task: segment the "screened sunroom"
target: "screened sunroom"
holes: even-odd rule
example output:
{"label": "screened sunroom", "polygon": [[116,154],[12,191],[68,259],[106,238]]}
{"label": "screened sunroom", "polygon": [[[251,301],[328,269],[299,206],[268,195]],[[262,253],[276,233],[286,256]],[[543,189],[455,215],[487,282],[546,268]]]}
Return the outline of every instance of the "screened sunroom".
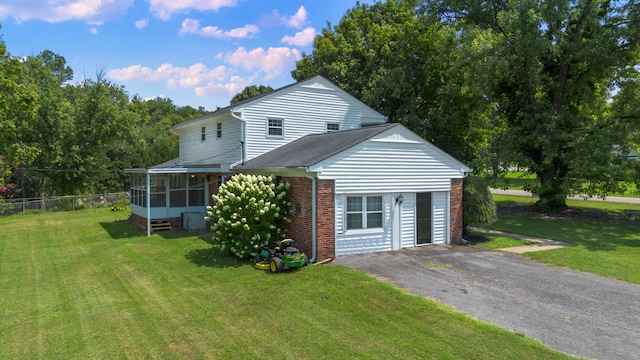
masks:
{"label": "screened sunroom", "polygon": [[220,180],[219,168],[193,168],[173,167],[171,168],[128,169],[124,171],[131,174],[131,207],[132,221],[147,230],[149,235],[151,231],[151,222],[157,220],[166,220],[177,226],[181,225],[184,214],[195,214],[203,218],[206,214],[206,207],[209,203],[211,193],[210,186],[218,187]]}

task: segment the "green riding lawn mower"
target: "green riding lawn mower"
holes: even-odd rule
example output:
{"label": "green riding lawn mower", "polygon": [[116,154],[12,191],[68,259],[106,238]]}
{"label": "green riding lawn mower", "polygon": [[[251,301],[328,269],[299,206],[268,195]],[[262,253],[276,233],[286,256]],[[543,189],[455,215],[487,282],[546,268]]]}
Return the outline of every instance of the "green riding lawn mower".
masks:
{"label": "green riding lawn mower", "polygon": [[281,240],[273,249],[268,247],[268,242],[265,242],[262,250],[258,253],[254,255],[254,265],[257,269],[264,270],[269,270],[273,273],[278,273],[284,270],[291,268],[303,267],[309,264],[309,261],[305,254],[297,248],[294,240],[290,239]]}

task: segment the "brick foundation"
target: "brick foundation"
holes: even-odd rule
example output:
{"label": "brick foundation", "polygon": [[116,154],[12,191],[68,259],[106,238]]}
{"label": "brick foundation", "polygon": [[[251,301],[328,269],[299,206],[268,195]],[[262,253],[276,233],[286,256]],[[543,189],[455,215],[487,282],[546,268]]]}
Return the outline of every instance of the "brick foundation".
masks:
{"label": "brick foundation", "polygon": [[[281,179],[291,184],[287,197],[292,206],[290,216],[291,222],[284,225],[286,236],[295,240],[300,250],[305,252],[310,258],[313,254],[312,247],[313,228],[312,197],[312,180],[304,177],[289,177]],[[334,180],[317,180],[316,189],[317,220],[316,225],[316,261],[327,259],[335,256],[334,197]]]}
{"label": "brick foundation", "polygon": [[463,210],[462,202],[463,194],[463,179],[451,179],[450,206],[450,242],[453,244],[462,244]]}

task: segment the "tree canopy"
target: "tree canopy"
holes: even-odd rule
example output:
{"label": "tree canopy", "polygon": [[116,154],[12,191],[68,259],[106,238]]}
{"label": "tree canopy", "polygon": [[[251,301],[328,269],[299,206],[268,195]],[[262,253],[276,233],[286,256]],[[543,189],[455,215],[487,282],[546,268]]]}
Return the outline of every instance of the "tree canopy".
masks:
{"label": "tree canopy", "polygon": [[94,79],[86,79],[72,85],[73,72],[62,55],[46,50],[35,56],[17,59],[7,53],[2,42],[0,49],[0,186],[6,183],[1,197],[27,197],[120,191],[127,189],[128,177],[121,171],[126,168],[147,167],[178,157],[178,138],[170,133],[170,127],[177,123],[207,113],[203,108],[177,107],[171,100],[158,98],[144,101],[136,96],[130,98],[124,87],[110,82],[99,71]]}

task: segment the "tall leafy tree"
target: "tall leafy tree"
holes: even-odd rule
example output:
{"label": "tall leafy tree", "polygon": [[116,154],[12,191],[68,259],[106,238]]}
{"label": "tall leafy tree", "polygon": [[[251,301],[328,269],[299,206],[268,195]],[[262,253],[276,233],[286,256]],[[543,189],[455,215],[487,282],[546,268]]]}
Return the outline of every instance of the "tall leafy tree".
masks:
{"label": "tall leafy tree", "polygon": [[[62,85],[73,76],[72,70],[67,66],[64,57],[47,50],[36,56],[29,56],[22,62],[23,70],[21,78],[22,83],[37,89],[38,99],[34,105],[35,115],[22,113],[18,118],[22,122],[16,130],[20,142],[28,146],[38,149],[37,155],[24,165],[29,168],[44,169],[56,169],[60,163],[64,162],[67,150],[65,147],[73,129],[71,107],[69,102],[65,99]],[[51,174],[40,170],[31,173],[30,182],[26,183],[23,177],[19,177],[21,190],[26,190],[35,195],[41,196],[45,194],[45,183]]]}
{"label": "tall leafy tree", "polygon": [[11,174],[11,169],[33,159],[38,154],[39,149],[21,141],[18,135],[21,119],[31,119],[35,114],[34,104],[39,96],[34,86],[21,82],[22,66],[19,60],[13,57],[7,52],[4,41],[0,37],[0,185],[4,184]]}
{"label": "tall leafy tree", "polygon": [[640,7],[636,1],[562,0],[535,1],[531,0],[495,0],[479,2],[468,0],[445,0],[425,3],[430,10],[438,12],[443,22],[464,32],[489,31],[496,39],[490,61],[495,74],[486,85],[498,115],[507,125],[507,132],[501,145],[509,150],[511,157],[504,160],[516,163],[536,175],[540,183],[529,189],[540,196],[539,206],[546,209],[566,206],[566,194],[586,192],[591,195],[603,195],[619,189],[619,183],[629,172],[630,165],[623,155],[627,150],[629,126],[636,126],[610,111],[610,103],[616,99],[616,85],[625,71],[638,65],[638,42],[640,38]]}

